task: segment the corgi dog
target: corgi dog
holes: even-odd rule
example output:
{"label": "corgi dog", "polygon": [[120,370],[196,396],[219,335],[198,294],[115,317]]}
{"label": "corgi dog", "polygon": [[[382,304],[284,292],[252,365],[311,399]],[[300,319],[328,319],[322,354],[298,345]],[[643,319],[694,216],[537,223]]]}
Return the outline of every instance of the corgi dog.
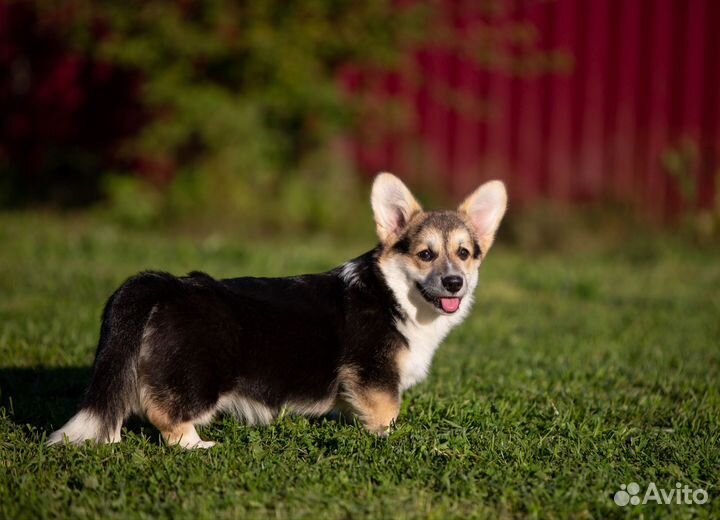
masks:
{"label": "corgi dog", "polygon": [[424,211],[405,185],[394,175],[382,172],[373,183],[371,201],[379,244],[372,250],[326,273],[279,278],[244,277],[218,280],[197,271],[180,278],[163,272],[144,272],[127,280],[105,304],[90,385],[79,412],[49,438],[48,443],[119,442],[123,423],[132,414],[143,416],[159,430],[165,442],[187,448],[209,448],[215,443],[200,439],[195,427],[210,422],[217,413],[231,412],[250,424],[268,423],[283,410],[315,416],[332,412],[353,413],[368,432],[386,436],[398,416],[402,392],[425,378],[434,354],[444,337],[468,315],[478,280],[478,268],[491,247],[508,202],[504,184],[496,180],[481,185],[454,211]]}

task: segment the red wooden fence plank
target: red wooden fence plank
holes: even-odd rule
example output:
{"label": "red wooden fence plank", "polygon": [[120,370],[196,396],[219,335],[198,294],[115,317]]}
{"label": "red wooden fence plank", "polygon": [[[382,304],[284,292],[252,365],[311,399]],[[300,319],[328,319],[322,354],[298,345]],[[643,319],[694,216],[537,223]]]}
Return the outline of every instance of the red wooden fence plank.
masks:
{"label": "red wooden fence plank", "polygon": [[701,208],[710,209],[720,195],[720,187],[715,184],[717,177],[720,173],[720,58],[718,54],[719,45],[718,36],[718,27],[720,23],[720,1],[710,0],[707,5],[705,54],[706,92],[703,109],[704,114],[703,123],[703,134],[701,138],[702,159],[699,182],[699,198],[698,203]]}
{"label": "red wooden fence plank", "polygon": [[429,52],[425,79],[427,83],[424,87],[428,92],[428,102],[425,108],[426,127],[425,134],[428,138],[424,154],[427,160],[427,168],[425,173],[434,176],[440,174],[447,178],[450,174],[446,162],[446,153],[448,130],[448,121],[446,105],[444,99],[447,89],[447,80],[449,73],[449,66],[447,53],[443,50],[434,50]]}
{"label": "red wooden fence plank", "polygon": [[639,87],[639,75],[640,49],[637,40],[642,18],[640,2],[620,0],[619,39],[622,43],[619,54],[614,59],[617,63],[617,77],[613,79],[617,84],[617,104],[614,121],[614,132],[611,143],[613,193],[618,199],[628,201],[632,198],[634,191],[635,154],[638,132],[636,121],[636,100]]}
{"label": "red wooden fence plank", "polygon": [[583,123],[586,107],[586,91],[585,86],[588,80],[587,73],[589,65],[587,57],[589,44],[588,39],[588,25],[593,22],[588,17],[586,0],[578,1],[575,21],[577,36],[576,45],[574,51],[576,58],[576,63],[573,78],[573,87],[574,91],[571,122],[572,129],[569,153],[572,159],[572,173],[571,194],[572,200],[587,200],[589,195],[581,190],[581,184],[582,175],[580,159],[580,152],[583,139],[583,133],[584,127]]}
{"label": "red wooden fence plank", "polygon": [[672,12],[672,0],[654,0],[654,13],[651,23],[651,41],[649,99],[647,155],[643,177],[644,192],[642,205],[654,216],[661,216],[664,211],[664,189],[667,173],[662,166],[662,155],[668,148],[670,96],[671,63],[673,35]]}
{"label": "red wooden fence plank", "polygon": [[[487,138],[482,161],[484,172],[490,177],[503,179],[510,182],[510,167],[508,163],[510,155],[510,136],[512,131],[510,110],[512,101],[511,94],[511,76],[506,70],[496,70],[489,75],[487,101],[490,111],[487,124]],[[498,23],[505,23],[508,18],[501,18]]]}
{"label": "red wooden fence plank", "polygon": [[604,191],[604,160],[606,153],[604,119],[606,108],[605,97],[609,80],[606,75],[608,56],[608,27],[609,5],[606,0],[588,0],[585,5],[585,16],[587,17],[586,46],[585,54],[582,60],[587,65],[584,76],[584,102],[582,124],[582,138],[579,154],[578,172],[579,176],[579,189],[584,199]]}
{"label": "red wooden fence plank", "polygon": [[[455,142],[450,144],[454,146],[454,160],[452,167],[454,173],[452,190],[456,194],[465,193],[472,189],[479,183],[481,176],[479,165],[479,158],[481,134],[484,123],[482,114],[479,110],[479,101],[483,99],[481,89],[481,75],[478,67],[468,55],[458,56],[455,88],[456,98],[452,110],[456,112],[457,118],[457,129]],[[467,41],[472,39],[478,29],[480,20],[469,4],[461,1],[455,15],[458,38]]]}
{"label": "red wooden fence plank", "polygon": [[620,84],[619,77],[620,64],[619,55],[625,50],[626,42],[621,41],[621,21],[623,12],[625,8],[624,0],[610,0],[608,4],[607,49],[608,56],[603,83],[606,91],[605,95],[604,128],[603,138],[605,145],[604,153],[603,182],[603,195],[614,201],[618,200],[620,190],[616,183],[617,175],[617,130]]}
{"label": "red wooden fence plank", "polygon": [[[684,69],[688,43],[687,30],[688,4],[673,1],[671,6],[673,25],[673,41],[670,52],[670,72],[669,82],[668,135],[666,149],[666,154],[670,151],[677,150],[682,144],[683,93],[685,88],[686,79],[681,75]],[[663,162],[662,167],[664,171],[662,177],[661,197],[664,210],[661,216],[666,217],[672,214],[676,210],[678,202],[674,197],[676,184]]]}
{"label": "red wooden fence plank", "polygon": [[[573,156],[571,152],[572,130],[572,112],[575,94],[574,83],[577,71],[573,70],[570,74],[554,76],[551,85],[551,118],[548,131],[547,142],[549,196],[557,200],[564,201],[570,200],[572,189],[572,178],[574,173]],[[576,47],[578,38],[576,20],[577,2],[573,0],[557,3],[554,9],[555,19],[554,32],[551,38],[552,47],[571,53]],[[573,67],[577,64],[576,56],[574,60]]]}
{"label": "red wooden fence plank", "polygon": [[[705,93],[704,83],[705,75],[705,63],[707,52],[704,45],[706,34],[705,21],[707,9],[705,0],[696,0],[687,3],[686,26],[685,35],[687,42],[683,55],[684,67],[680,73],[684,80],[680,103],[682,107],[682,114],[680,124],[680,138],[688,140],[697,147],[698,154],[702,154],[702,123],[703,101]],[[696,180],[700,174],[699,164],[693,162],[691,174]],[[678,202],[677,190],[673,190],[674,200]],[[674,209],[679,209],[674,204]]]}
{"label": "red wooden fence plank", "polygon": [[[542,77],[532,71],[528,71],[518,81],[518,97],[515,102],[518,109],[516,126],[517,140],[517,158],[515,169],[515,175],[522,180],[518,194],[522,200],[531,200],[537,197],[541,191],[539,185],[539,180],[541,176],[544,162],[544,137],[542,133],[542,104],[543,90]],[[541,34],[546,25],[545,16],[545,5],[532,0],[524,0],[523,5],[523,19],[533,25]]]}

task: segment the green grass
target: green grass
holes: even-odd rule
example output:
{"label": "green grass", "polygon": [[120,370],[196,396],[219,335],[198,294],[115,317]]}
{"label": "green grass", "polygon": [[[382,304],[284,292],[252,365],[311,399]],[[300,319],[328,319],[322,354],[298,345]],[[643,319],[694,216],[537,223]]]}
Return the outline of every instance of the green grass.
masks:
{"label": "green grass", "polygon": [[[635,238],[622,247],[579,247],[573,252],[523,251],[500,245],[487,257],[473,315],[449,337],[436,356],[429,379],[406,393],[397,427],[386,440],[372,437],[355,425],[286,415],[266,427],[247,427],[228,417],[200,430],[202,436],[222,443],[211,451],[185,451],[160,444],[157,432],[141,422],[131,422],[121,444],[74,448],[42,446],[41,439],[71,416],[87,382],[98,332],[98,320],[104,300],[124,278],[143,268],[163,269],[179,274],[198,268],[216,276],[277,275],[324,270],[370,247],[370,242],[344,243],[321,237],[259,243],[227,233],[207,237],[173,236],[168,232],[131,232],[95,221],[28,214],[0,216],[0,518],[76,517],[303,518],[636,517],[718,517],[720,513],[720,266],[717,251],[697,250],[672,240]],[[671,490],[677,482],[707,489],[711,500],[705,505],[653,505],[619,508],[611,498],[620,485],[634,481]]]}

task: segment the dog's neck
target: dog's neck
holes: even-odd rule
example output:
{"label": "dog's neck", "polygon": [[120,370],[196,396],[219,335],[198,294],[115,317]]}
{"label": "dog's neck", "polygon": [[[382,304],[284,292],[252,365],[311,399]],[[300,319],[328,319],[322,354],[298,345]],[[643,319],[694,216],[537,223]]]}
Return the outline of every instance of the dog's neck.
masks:
{"label": "dog's neck", "polygon": [[413,283],[410,283],[401,266],[394,262],[390,261],[379,264],[385,282],[395,298],[404,318],[396,320],[396,328],[407,340],[409,352],[400,368],[401,375],[400,390],[406,389],[425,378],[435,352],[443,340],[452,329],[463,321],[470,309],[473,302],[473,292],[469,291],[457,313],[450,315],[441,314],[419,294]]}

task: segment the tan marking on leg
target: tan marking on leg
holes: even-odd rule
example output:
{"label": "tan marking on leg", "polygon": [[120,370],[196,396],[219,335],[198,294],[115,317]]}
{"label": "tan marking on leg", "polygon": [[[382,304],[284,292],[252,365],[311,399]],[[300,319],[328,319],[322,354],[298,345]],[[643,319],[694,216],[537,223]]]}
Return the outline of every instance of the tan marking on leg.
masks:
{"label": "tan marking on leg", "polygon": [[340,372],[339,377],[342,388],[340,408],[346,405],[356,414],[366,429],[371,432],[380,435],[387,435],[399,412],[400,406],[400,401],[398,392],[364,386],[360,382],[354,369],[347,367],[343,367]]}
{"label": "tan marking on leg", "polygon": [[146,402],[145,409],[148,420],[160,431],[163,438],[168,445],[178,445],[184,448],[211,448],[215,443],[211,441],[203,441],[196,432],[194,425],[190,422],[180,422],[172,420],[168,413],[160,406],[156,403],[152,402]]}
{"label": "tan marking on leg", "polygon": [[361,392],[361,399],[356,405],[359,409],[359,415],[366,429],[379,435],[387,435],[399,412],[400,405],[398,396],[386,390],[370,389]]}

